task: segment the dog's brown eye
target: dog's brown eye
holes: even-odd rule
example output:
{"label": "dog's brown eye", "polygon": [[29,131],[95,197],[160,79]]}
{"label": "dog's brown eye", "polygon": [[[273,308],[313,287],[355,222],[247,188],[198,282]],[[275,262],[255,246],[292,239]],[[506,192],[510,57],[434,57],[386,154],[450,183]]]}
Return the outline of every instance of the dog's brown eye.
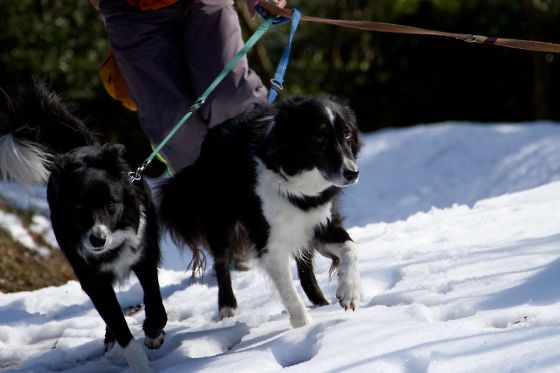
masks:
{"label": "dog's brown eye", "polygon": [[352,131],[346,130],[344,132],[344,137],[346,140],[350,140],[352,135],[351,132]]}
{"label": "dog's brown eye", "polygon": [[74,207],[75,210],[81,210],[83,207],[83,205],[81,204],[75,204]]}

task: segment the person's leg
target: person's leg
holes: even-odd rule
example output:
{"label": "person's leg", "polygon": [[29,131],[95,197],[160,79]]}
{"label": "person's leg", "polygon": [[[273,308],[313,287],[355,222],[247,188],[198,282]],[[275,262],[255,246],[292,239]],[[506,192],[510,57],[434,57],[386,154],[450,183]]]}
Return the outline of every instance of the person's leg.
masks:
{"label": "person's leg", "polygon": [[[194,100],[189,75],[182,51],[182,23],[187,1],[181,1],[171,6],[152,11],[142,11],[130,5],[124,0],[101,0],[100,10],[105,22],[109,40],[122,73],[130,89],[133,98],[138,108],[139,119],[145,133],[154,145],[159,144],[171,129],[188,110]],[[176,171],[196,160],[207,126],[199,115],[193,115],[177,133],[162,151],[172,170]]]}
{"label": "person's leg", "polygon": [[[201,94],[243,46],[240,23],[238,16],[233,7],[233,0],[189,0],[185,19],[184,50],[194,92],[197,96]],[[251,108],[256,104],[265,104],[267,92],[258,75],[249,68],[247,59],[243,58],[230,74],[223,80],[201,109],[201,115],[210,127],[233,117]]]}

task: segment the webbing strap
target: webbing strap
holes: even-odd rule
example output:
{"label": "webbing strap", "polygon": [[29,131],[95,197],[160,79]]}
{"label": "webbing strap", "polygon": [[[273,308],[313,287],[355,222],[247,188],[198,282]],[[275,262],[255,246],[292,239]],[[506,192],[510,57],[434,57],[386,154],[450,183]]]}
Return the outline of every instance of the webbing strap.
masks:
{"label": "webbing strap", "polygon": [[271,17],[261,24],[255,32],[249,39],[242,48],[230,61],[227,65],[195,102],[193,104],[188,111],[177,123],[159,144],[155,147],[153,151],[140,166],[134,171],[129,172],[130,180],[133,182],[141,179],[141,174],[145,168],[149,165],[167,143],[192,115],[195,112],[202,106],[208,97],[213,91],[257,42],[269,28],[274,21],[276,17]]}
{"label": "webbing strap", "polygon": [[301,17],[301,13],[295,8],[291,21],[291,28],[289,38],[287,43],[285,47],[274,77],[271,81],[271,85],[268,98],[268,103],[271,104],[274,102],[279,92],[279,91],[283,89],[283,82],[285,73],[288,65],[292,42],[299,23]]}
{"label": "webbing strap", "polygon": [[[349,20],[342,20],[330,19],[306,16],[302,16],[300,20],[305,21],[332,25],[363,30],[391,33],[438,36],[451,38],[470,43],[486,44],[518,49],[540,52],[560,53],[560,44],[527,40],[492,37],[470,34],[452,33],[390,23]],[[292,10],[278,7],[272,3],[265,0],[257,0],[259,5],[270,14],[287,18],[291,18],[294,13]]]}

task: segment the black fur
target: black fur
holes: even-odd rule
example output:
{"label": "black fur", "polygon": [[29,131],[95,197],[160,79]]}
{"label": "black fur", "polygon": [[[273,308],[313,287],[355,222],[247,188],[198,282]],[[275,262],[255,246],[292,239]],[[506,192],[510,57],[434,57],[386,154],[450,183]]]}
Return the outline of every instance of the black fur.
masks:
{"label": "black fur", "polygon": [[[113,289],[114,283],[127,279],[131,271],[136,274],[143,288],[146,319],[143,326],[146,336],[152,339],[161,338],[167,319],[160,292],[157,274],[160,260],[159,233],[156,211],[147,184],[141,181],[132,185],[126,173],[130,170],[123,157],[124,149],[122,145],[99,144],[94,134],[77,118],[68,111],[57,96],[52,93],[44,84],[37,84],[30,88],[23,90],[11,97],[3,93],[0,107],[0,140],[8,135],[16,140],[16,150],[24,151],[29,144],[41,148],[48,155],[44,166],[50,171],[47,189],[47,194],[53,229],[59,245],[72,267],[82,287],[107,325],[106,348],[116,340],[124,349],[133,338],[129,330]],[[122,266],[115,266],[121,256],[136,259]],[[5,141],[0,141],[0,146],[7,146]]]}
{"label": "black fur", "polygon": [[37,144],[47,149],[51,155],[63,154],[77,147],[97,144],[96,135],[84,125],[85,124],[71,113],[62,102],[58,95],[51,91],[43,81],[20,86],[13,94],[9,94],[0,88],[0,137],[11,134],[20,140],[26,140]]}
{"label": "black fur", "polygon": [[[215,266],[219,287],[219,309],[237,306],[229,274],[229,263],[237,242],[244,241],[246,246],[252,247],[258,258],[262,258],[268,250],[271,227],[263,212],[263,201],[256,191],[256,186],[259,181],[259,161],[268,170],[286,181],[304,171],[318,169],[323,177],[331,182],[325,188],[309,195],[297,190],[281,197],[305,213],[332,203],[332,216],[326,224],[318,226],[309,235],[307,245],[296,257],[301,285],[309,299],[316,305],[328,304],[317,284],[313,271],[312,263],[313,249],[330,243],[331,236],[321,233],[325,231],[338,230],[345,231],[336,209],[336,199],[342,187],[354,183],[359,175],[354,163],[360,146],[359,135],[351,109],[331,98],[318,98],[296,97],[266,108],[261,108],[229,121],[210,130],[204,141],[199,159],[192,165],[185,168],[160,187],[160,215],[163,226],[169,229],[174,238],[191,246],[196,251],[203,245],[207,246],[215,258]],[[333,257],[333,264],[337,264],[339,259]]]}

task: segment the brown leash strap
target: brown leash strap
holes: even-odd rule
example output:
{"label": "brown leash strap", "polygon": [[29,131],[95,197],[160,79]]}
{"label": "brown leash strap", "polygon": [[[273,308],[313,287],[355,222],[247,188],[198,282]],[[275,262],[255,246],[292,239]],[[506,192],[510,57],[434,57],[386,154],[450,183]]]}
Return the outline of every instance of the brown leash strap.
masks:
{"label": "brown leash strap", "polygon": [[[489,37],[477,35],[445,32],[397,24],[376,22],[328,19],[301,15],[301,21],[305,21],[317,23],[328,24],[342,27],[379,32],[404,34],[415,35],[426,35],[446,37],[470,43],[486,44],[518,49],[540,52],[560,53],[560,45],[553,43],[516,39]],[[288,18],[292,18],[292,10],[279,7],[272,3],[266,0],[257,0],[258,4],[270,14]]]}

